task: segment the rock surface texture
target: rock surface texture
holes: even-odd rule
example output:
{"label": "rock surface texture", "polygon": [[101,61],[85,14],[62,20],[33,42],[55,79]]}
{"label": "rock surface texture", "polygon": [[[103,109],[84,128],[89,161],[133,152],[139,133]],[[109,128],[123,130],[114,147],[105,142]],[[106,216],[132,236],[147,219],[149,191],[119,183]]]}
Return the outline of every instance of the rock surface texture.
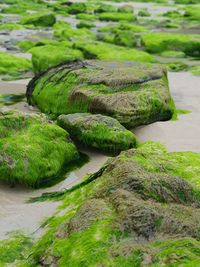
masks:
{"label": "rock surface texture", "polygon": [[120,123],[129,128],[161,120],[167,120],[172,117],[174,110],[174,104],[169,92],[167,76],[165,69],[159,65],[145,64],[139,64],[134,62],[112,61],[75,61],[77,62],[62,64],[54,67],[45,72],[38,75],[30,81],[27,90],[27,97],[29,102],[36,105],[44,112],[48,114],[53,114],[55,117],[61,114],[66,114],[82,112],[98,113],[108,115],[117,119]]}

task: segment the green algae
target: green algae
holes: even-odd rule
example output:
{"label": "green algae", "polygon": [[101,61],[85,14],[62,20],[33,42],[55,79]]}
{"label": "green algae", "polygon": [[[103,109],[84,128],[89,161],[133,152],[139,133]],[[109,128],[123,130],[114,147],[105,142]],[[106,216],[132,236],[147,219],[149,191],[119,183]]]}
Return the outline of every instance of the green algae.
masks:
{"label": "green algae", "polygon": [[132,21],[136,21],[136,18],[133,13],[129,13],[115,12],[104,12],[106,13],[102,13],[99,15],[99,19],[103,21],[130,21],[128,22]]}
{"label": "green algae", "polygon": [[56,19],[54,14],[52,13],[38,13],[36,14],[23,16],[23,17],[20,22],[21,24],[26,25],[32,25],[36,26],[49,27],[53,26],[56,22]]}
{"label": "green algae", "polygon": [[46,70],[53,66],[57,65],[63,62],[76,60],[78,59],[82,59],[83,57],[82,53],[79,50],[66,47],[64,45],[60,44],[59,46],[54,45],[50,45],[38,46],[31,49],[29,51],[32,55],[32,59],[33,69],[35,73],[38,73]]}
{"label": "green algae", "polygon": [[187,55],[190,56],[199,57],[200,45],[200,39],[198,35],[175,34],[169,33],[150,33],[152,34],[147,34],[142,36],[142,43],[147,51],[153,53],[160,53],[167,50],[182,51]]}
{"label": "green algae", "polygon": [[86,113],[78,113],[74,114],[64,115],[59,116],[57,121],[58,125],[67,130],[72,138],[87,146],[99,149],[100,150],[111,152],[115,152],[116,153],[130,148],[136,146],[137,141],[136,140],[136,136],[131,132],[127,130],[116,120],[112,118],[106,116],[98,115],[94,115]]}
{"label": "green algae", "polygon": [[4,23],[0,25],[0,30],[6,30],[10,31],[15,30],[22,30],[25,28],[23,26],[19,24],[9,23]]}
{"label": "green algae", "polygon": [[5,52],[0,52],[0,74],[3,75],[8,75],[16,77],[19,76],[25,72],[29,71],[33,68],[32,67],[30,60],[23,58],[18,57]]}
{"label": "green algae", "polygon": [[[28,260],[29,266],[36,264],[66,266],[91,266],[97,266],[102,263],[108,266],[141,266],[148,262],[148,266],[154,267],[161,266],[190,266],[191,262],[195,266],[200,261],[199,225],[199,198],[195,199],[191,190],[199,190],[199,166],[200,155],[192,152],[179,152],[169,153],[164,146],[157,143],[147,142],[139,147],[122,153],[117,157],[109,160],[102,170],[91,178],[89,177],[73,190],[65,192],[63,202],[57,213],[47,221],[45,225],[48,229],[41,239],[32,247]],[[182,192],[178,191],[182,186]]]}
{"label": "green algae", "polygon": [[30,249],[32,245],[32,242],[30,238],[19,233],[12,233],[8,238],[0,242],[0,266],[2,267],[7,265],[8,264],[12,264],[17,260],[22,260]]}
{"label": "green algae", "polygon": [[111,60],[127,60],[141,62],[155,62],[155,59],[148,53],[134,49],[129,49],[112,44],[108,44],[103,42],[99,42],[95,41],[97,42],[85,42],[81,43],[77,42],[75,45],[76,48],[81,50],[83,53],[85,58],[90,59]]}
{"label": "green algae", "polygon": [[[70,141],[68,133],[54,124],[48,123],[45,117],[25,115],[20,113],[14,113],[11,112],[7,113],[2,113],[0,121],[1,127],[0,135],[1,139],[0,145],[1,149],[0,158],[1,158],[0,175],[0,180],[12,184],[18,183],[33,187],[38,187],[43,182],[54,178],[59,173],[61,169],[69,163],[79,158],[78,153],[73,143]],[[30,143],[26,143],[28,139]]]}

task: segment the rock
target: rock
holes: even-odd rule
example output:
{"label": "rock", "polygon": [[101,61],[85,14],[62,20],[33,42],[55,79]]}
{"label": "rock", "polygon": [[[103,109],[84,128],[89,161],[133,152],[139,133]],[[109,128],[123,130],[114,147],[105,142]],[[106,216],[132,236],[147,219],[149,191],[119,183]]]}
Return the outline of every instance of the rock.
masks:
{"label": "rock", "polygon": [[108,115],[118,120],[123,125],[129,128],[161,120],[167,120],[172,117],[174,109],[173,101],[170,95],[165,68],[158,65],[144,64],[139,64],[134,62],[112,61],[79,61],[68,64],[62,64],[42,74],[35,77],[29,84],[27,88],[27,96],[29,102],[38,106],[43,112],[57,116],[61,114],[66,114],[83,112],[98,113]]}
{"label": "rock", "polygon": [[120,124],[116,119],[98,114],[94,115],[86,113],[75,113],[77,114],[61,115],[58,118],[58,125],[65,129],[70,133],[71,137],[87,146],[99,149],[105,151],[119,152],[119,151],[128,149],[136,145],[136,139],[135,135]]}
{"label": "rock", "polygon": [[0,180],[12,184],[18,183],[33,187],[37,187],[53,179],[58,175],[62,168],[71,162],[79,158],[79,155],[75,146],[71,141],[67,132],[53,123],[49,123],[46,117],[42,115],[30,115],[23,113],[7,111],[9,112],[0,112]]}
{"label": "rock", "polygon": [[137,149],[131,149],[122,153],[115,158],[109,159],[104,168],[94,179],[89,182],[84,181],[75,191],[66,191],[64,203],[65,215],[57,218],[56,223],[49,223],[49,231],[36,246],[37,258],[43,266],[47,265],[49,257],[58,261],[60,265],[86,265],[90,262],[94,267],[111,261],[113,266],[121,266],[122,261],[124,266],[131,266],[133,262],[140,266],[164,265],[168,262],[177,262],[176,266],[184,264],[187,258],[191,262],[199,262],[200,234],[200,188],[199,183],[200,163],[200,154],[190,152],[170,153],[160,144],[149,142],[142,145]]}
{"label": "rock", "polygon": [[38,26],[49,27],[53,26],[56,22],[56,19],[54,14],[52,13],[36,13],[38,14],[28,15],[24,16],[21,20],[20,23],[23,25],[31,25]]}

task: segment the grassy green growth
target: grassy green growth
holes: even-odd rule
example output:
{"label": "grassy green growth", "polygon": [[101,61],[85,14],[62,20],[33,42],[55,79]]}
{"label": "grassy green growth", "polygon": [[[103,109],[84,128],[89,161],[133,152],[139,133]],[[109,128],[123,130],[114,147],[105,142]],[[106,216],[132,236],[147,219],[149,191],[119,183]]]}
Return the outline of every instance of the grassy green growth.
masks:
{"label": "grassy green growth", "polygon": [[99,42],[95,41],[97,42],[85,42],[81,43],[77,42],[75,46],[83,52],[85,58],[90,59],[111,60],[126,60],[142,62],[155,62],[155,61],[154,57],[149,54],[149,53],[141,51],[135,49],[131,49],[118,46],[113,44],[108,44],[103,42]]}
{"label": "grassy green growth", "polygon": [[[169,153],[164,146],[157,143],[147,142],[138,148],[123,152],[119,156],[109,160],[102,170],[91,179],[87,178],[91,182],[84,182],[73,190],[66,193],[61,206],[56,214],[46,222],[45,226],[49,229],[33,247],[27,261],[34,266],[38,264],[47,265],[57,264],[59,266],[97,266],[101,264],[108,266],[130,266],[139,267],[148,262],[148,266],[152,267],[165,266],[197,266],[200,259],[199,224],[199,198],[193,198],[193,190],[200,192],[199,182],[200,172],[200,154],[189,152],[181,152]],[[141,238],[143,242],[138,242]]]}
{"label": "grassy green growth", "polygon": [[13,23],[2,23],[0,26],[0,30],[6,30],[10,31],[15,30],[23,30],[24,28],[22,25]]}
{"label": "grassy green growth", "polygon": [[69,48],[64,46],[64,45],[59,44],[61,45],[50,45],[38,46],[31,49],[29,51],[32,55],[32,61],[34,72],[37,73],[44,71],[51,67],[59,64],[66,61],[71,61],[84,58],[83,57],[82,52],[78,50]]}
{"label": "grassy green growth", "polygon": [[30,251],[30,250],[32,246],[32,242],[30,238],[19,233],[13,233],[9,238],[2,241],[0,241],[0,265],[1,267],[10,265],[10,267],[12,263],[13,265],[15,261],[24,259],[24,258],[28,251]]}
{"label": "grassy green growth", "polygon": [[0,134],[1,138],[0,145],[0,156],[1,160],[0,171],[0,180],[12,184],[18,183],[33,187],[37,187],[45,181],[53,179],[61,170],[65,166],[74,160],[79,158],[76,148],[69,138],[68,133],[53,123],[48,123],[46,118],[35,115],[33,116],[10,112],[1,114],[0,123]]}
{"label": "grassy green growth", "polygon": [[86,28],[91,29],[89,28],[95,27],[95,24],[90,21],[85,20],[81,20],[77,25],[77,28]]}
{"label": "grassy green growth", "polygon": [[140,11],[139,9],[138,16],[143,17],[148,17],[152,15],[149,13],[148,9],[141,9]]}
{"label": "grassy green growth", "polygon": [[133,133],[129,131],[124,127],[115,119],[106,116],[100,115],[94,115],[86,113],[77,113],[75,114],[63,115],[59,116],[57,121],[59,126],[65,129],[69,132],[71,137],[76,140],[87,146],[99,149],[100,150],[111,152],[120,152],[121,150],[125,150],[130,148],[136,146],[137,140],[136,142],[136,137]]}
{"label": "grassy green growth", "polygon": [[97,19],[97,16],[93,14],[90,14],[80,13],[76,15],[76,18],[79,19],[89,21],[93,21]]}
{"label": "grassy green growth", "polygon": [[56,19],[54,14],[52,13],[36,13],[38,14],[28,15],[24,15],[20,22],[21,24],[26,25],[31,25],[45,27],[49,27],[53,26],[56,22]]}
{"label": "grassy green growth", "polygon": [[32,65],[30,60],[12,55],[5,52],[0,52],[0,74],[3,75],[9,75],[14,77],[18,77],[19,76],[25,72],[29,71],[32,69]]}
{"label": "grassy green growth", "polygon": [[79,29],[73,28],[67,23],[61,21],[56,23],[53,28],[54,30],[54,36],[64,41],[68,40],[73,41],[77,40],[81,41],[94,39],[95,38],[95,34],[91,31],[90,30],[85,28],[83,29]]}
{"label": "grassy green growth", "polygon": [[115,12],[104,12],[106,13],[102,13],[99,15],[99,19],[102,21],[130,21],[128,22],[132,21],[136,21],[136,18],[134,14],[133,13],[129,13]]}
{"label": "grassy green growth", "polygon": [[69,6],[67,9],[67,10],[69,14],[73,14],[86,13],[87,9],[87,7],[85,3],[83,3],[79,2],[81,3],[76,2],[78,3],[73,3],[70,5]]}
{"label": "grassy green growth", "polygon": [[176,34],[168,33],[150,33],[152,34],[147,34],[142,36],[142,43],[145,48],[148,52],[155,53],[160,53],[167,50],[180,51],[184,52],[186,55],[190,56],[199,57],[200,55],[199,53],[200,49],[200,37],[197,35]]}

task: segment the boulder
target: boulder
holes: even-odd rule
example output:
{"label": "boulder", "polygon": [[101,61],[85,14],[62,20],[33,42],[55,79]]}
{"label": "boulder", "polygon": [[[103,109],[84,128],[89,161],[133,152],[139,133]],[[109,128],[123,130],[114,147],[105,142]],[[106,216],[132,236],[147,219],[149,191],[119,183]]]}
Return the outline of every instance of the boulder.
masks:
{"label": "boulder", "polygon": [[143,64],[139,64],[134,62],[114,61],[79,61],[66,64],[62,64],[47,71],[35,77],[29,84],[27,88],[27,97],[29,102],[39,107],[43,112],[57,116],[61,114],[82,113],[88,112],[108,115],[116,119],[123,125],[129,128],[161,120],[168,120],[172,117],[174,110],[173,100],[170,95],[167,78],[166,70],[159,65]]}
{"label": "boulder", "polygon": [[53,123],[48,122],[47,118],[43,115],[31,115],[23,113],[10,111],[6,112],[4,111],[0,113],[0,181],[7,182],[11,184],[20,183],[32,187],[37,187],[48,182],[52,179],[55,179],[62,169],[71,162],[78,159],[79,155],[77,149],[70,139],[67,132]]}
{"label": "boulder", "polygon": [[136,145],[136,138],[134,134],[126,129],[126,128],[119,123],[116,119],[98,114],[76,113],[77,114],[60,115],[58,118],[58,125],[65,129],[69,132],[71,137],[87,146],[99,149],[105,151],[117,152],[128,149]]}

